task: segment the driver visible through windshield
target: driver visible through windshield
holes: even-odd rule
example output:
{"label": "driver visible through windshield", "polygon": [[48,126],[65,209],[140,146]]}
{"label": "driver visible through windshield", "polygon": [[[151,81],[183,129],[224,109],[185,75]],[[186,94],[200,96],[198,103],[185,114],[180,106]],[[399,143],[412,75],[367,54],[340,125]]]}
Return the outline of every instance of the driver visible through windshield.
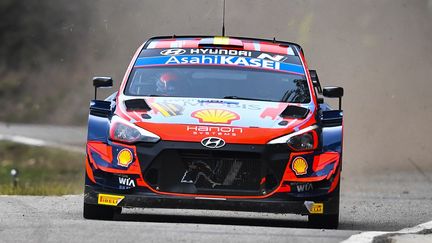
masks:
{"label": "driver visible through windshield", "polygon": [[279,102],[302,103],[306,103],[310,102],[310,95],[308,85],[304,75],[273,71],[253,69],[249,68],[232,68],[209,66],[188,66],[182,65],[181,67],[177,66],[157,67],[146,67],[134,68],[129,78],[125,92],[126,95],[137,96],[155,96],[188,97],[213,98],[260,100]]}

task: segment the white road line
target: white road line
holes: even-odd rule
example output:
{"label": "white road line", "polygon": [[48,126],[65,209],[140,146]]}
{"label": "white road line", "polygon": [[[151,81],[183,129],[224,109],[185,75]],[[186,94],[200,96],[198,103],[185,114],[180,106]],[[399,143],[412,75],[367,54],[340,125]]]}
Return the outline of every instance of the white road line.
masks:
{"label": "white road line", "polygon": [[65,150],[82,153],[86,152],[85,151],[83,147],[76,146],[70,145],[51,142],[46,141],[44,140],[27,137],[15,135],[4,135],[0,134],[0,141],[4,140],[5,141],[9,141],[22,144],[33,146],[42,146],[58,148]]}
{"label": "white road line", "polygon": [[372,243],[375,237],[384,236],[388,234],[391,235],[415,234],[425,230],[432,230],[432,221],[430,221],[410,228],[406,228],[398,231],[389,232],[381,231],[375,231],[363,232],[359,234],[353,235],[351,237],[344,241],[341,242],[346,243]]}
{"label": "white road line", "polygon": [[0,133],[0,140],[5,140],[23,144],[35,146],[46,146],[47,144],[48,143],[42,140],[27,137],[12,135],[1,135]]}

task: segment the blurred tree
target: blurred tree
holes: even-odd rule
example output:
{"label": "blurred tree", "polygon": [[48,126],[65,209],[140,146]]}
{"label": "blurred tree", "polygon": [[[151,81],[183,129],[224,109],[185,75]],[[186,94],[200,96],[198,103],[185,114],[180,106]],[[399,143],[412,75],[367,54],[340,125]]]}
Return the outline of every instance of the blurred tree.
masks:
{"label": "blurred tree", "polygon": [[[92,1],[82,0],[69,1],[65,0],[47,0],[31,1],[1,0],[0,5],[0,101],[3,107],[0,111],[0,121],[23,121],[28,122],[47,121],[47,113],[51,113],[57,108],[56,104],[66,98],[71,88],[79,82],[74,75],[82,70],[85,65],[81,59],[82,53],[86,53],[88,49],[88,42],[92,16],[95,10],[95,5]],[[64,114],[57,114],[58,118]]]}
{"label": "blurred tree", "polygon": [[45,61],[57,61],[76,57],[75,49],[79,44],[78,40],[84,35],[88,28],[90,7],[87,1],[59,1],[55,0],[31,1],[1,0],[0,5],[0,65],[2,73],[25,68],[39,69]]}

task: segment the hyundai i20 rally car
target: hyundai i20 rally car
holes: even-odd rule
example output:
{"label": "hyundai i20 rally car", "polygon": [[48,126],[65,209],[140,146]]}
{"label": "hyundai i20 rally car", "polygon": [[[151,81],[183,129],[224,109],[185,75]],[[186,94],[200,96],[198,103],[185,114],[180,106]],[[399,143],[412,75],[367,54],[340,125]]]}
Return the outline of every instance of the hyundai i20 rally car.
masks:
{"label": "hyundai i20 rally car", "polygon": [[[302,49],[298,44],[287,42],[249,38],[193,36],[152,37],[138,49],[129,66],[118,91],[104,100],[92,100],[89,113],[84,205],[84,217],[90,219],[110,219],[124,207],[207,209],[301,214],[307,216],[312,227],[334,228],[338,226],[340,178],[342,166],[342,111],[340,107],[343,89],[339,87],[321,88],[316,71],[308,69]],[[113,80],[108,77],[95,77],[93,81],[96,97],[96,88],[112,86]],[[333,109],[325,103],[323,97],[339,98],[339,109]]]}

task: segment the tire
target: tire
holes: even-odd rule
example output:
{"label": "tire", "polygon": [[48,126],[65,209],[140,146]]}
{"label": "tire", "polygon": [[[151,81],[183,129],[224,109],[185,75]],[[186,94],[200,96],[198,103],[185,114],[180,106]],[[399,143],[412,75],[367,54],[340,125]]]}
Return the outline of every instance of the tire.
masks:
{"label": "tire", "polygon": [[122,209],[121,207],[114,207],[110,206],[98,205],[84,203],[83,210],[83,217],[87,219],[109,220],[113,219],[115,214],[120,214]]}
{"label": "tire", "polygon": [[308,223],[311,228],[324,229],[337,229],[339,222],[339,214],[330,214],[328,215],[309,215],[308,218]]}
{"label": "tire", "polygon": [[339,184],[335,190],[333,198],[335,199],[334,202],[334,206],[337,210],[337,214],[325,214],[321,215],[317,214],[310,214],[308,217],[308,223],[309,227],[313,228],[326,229],[337,229],[339,224],[339,214],[340,192],[340,187]]}

